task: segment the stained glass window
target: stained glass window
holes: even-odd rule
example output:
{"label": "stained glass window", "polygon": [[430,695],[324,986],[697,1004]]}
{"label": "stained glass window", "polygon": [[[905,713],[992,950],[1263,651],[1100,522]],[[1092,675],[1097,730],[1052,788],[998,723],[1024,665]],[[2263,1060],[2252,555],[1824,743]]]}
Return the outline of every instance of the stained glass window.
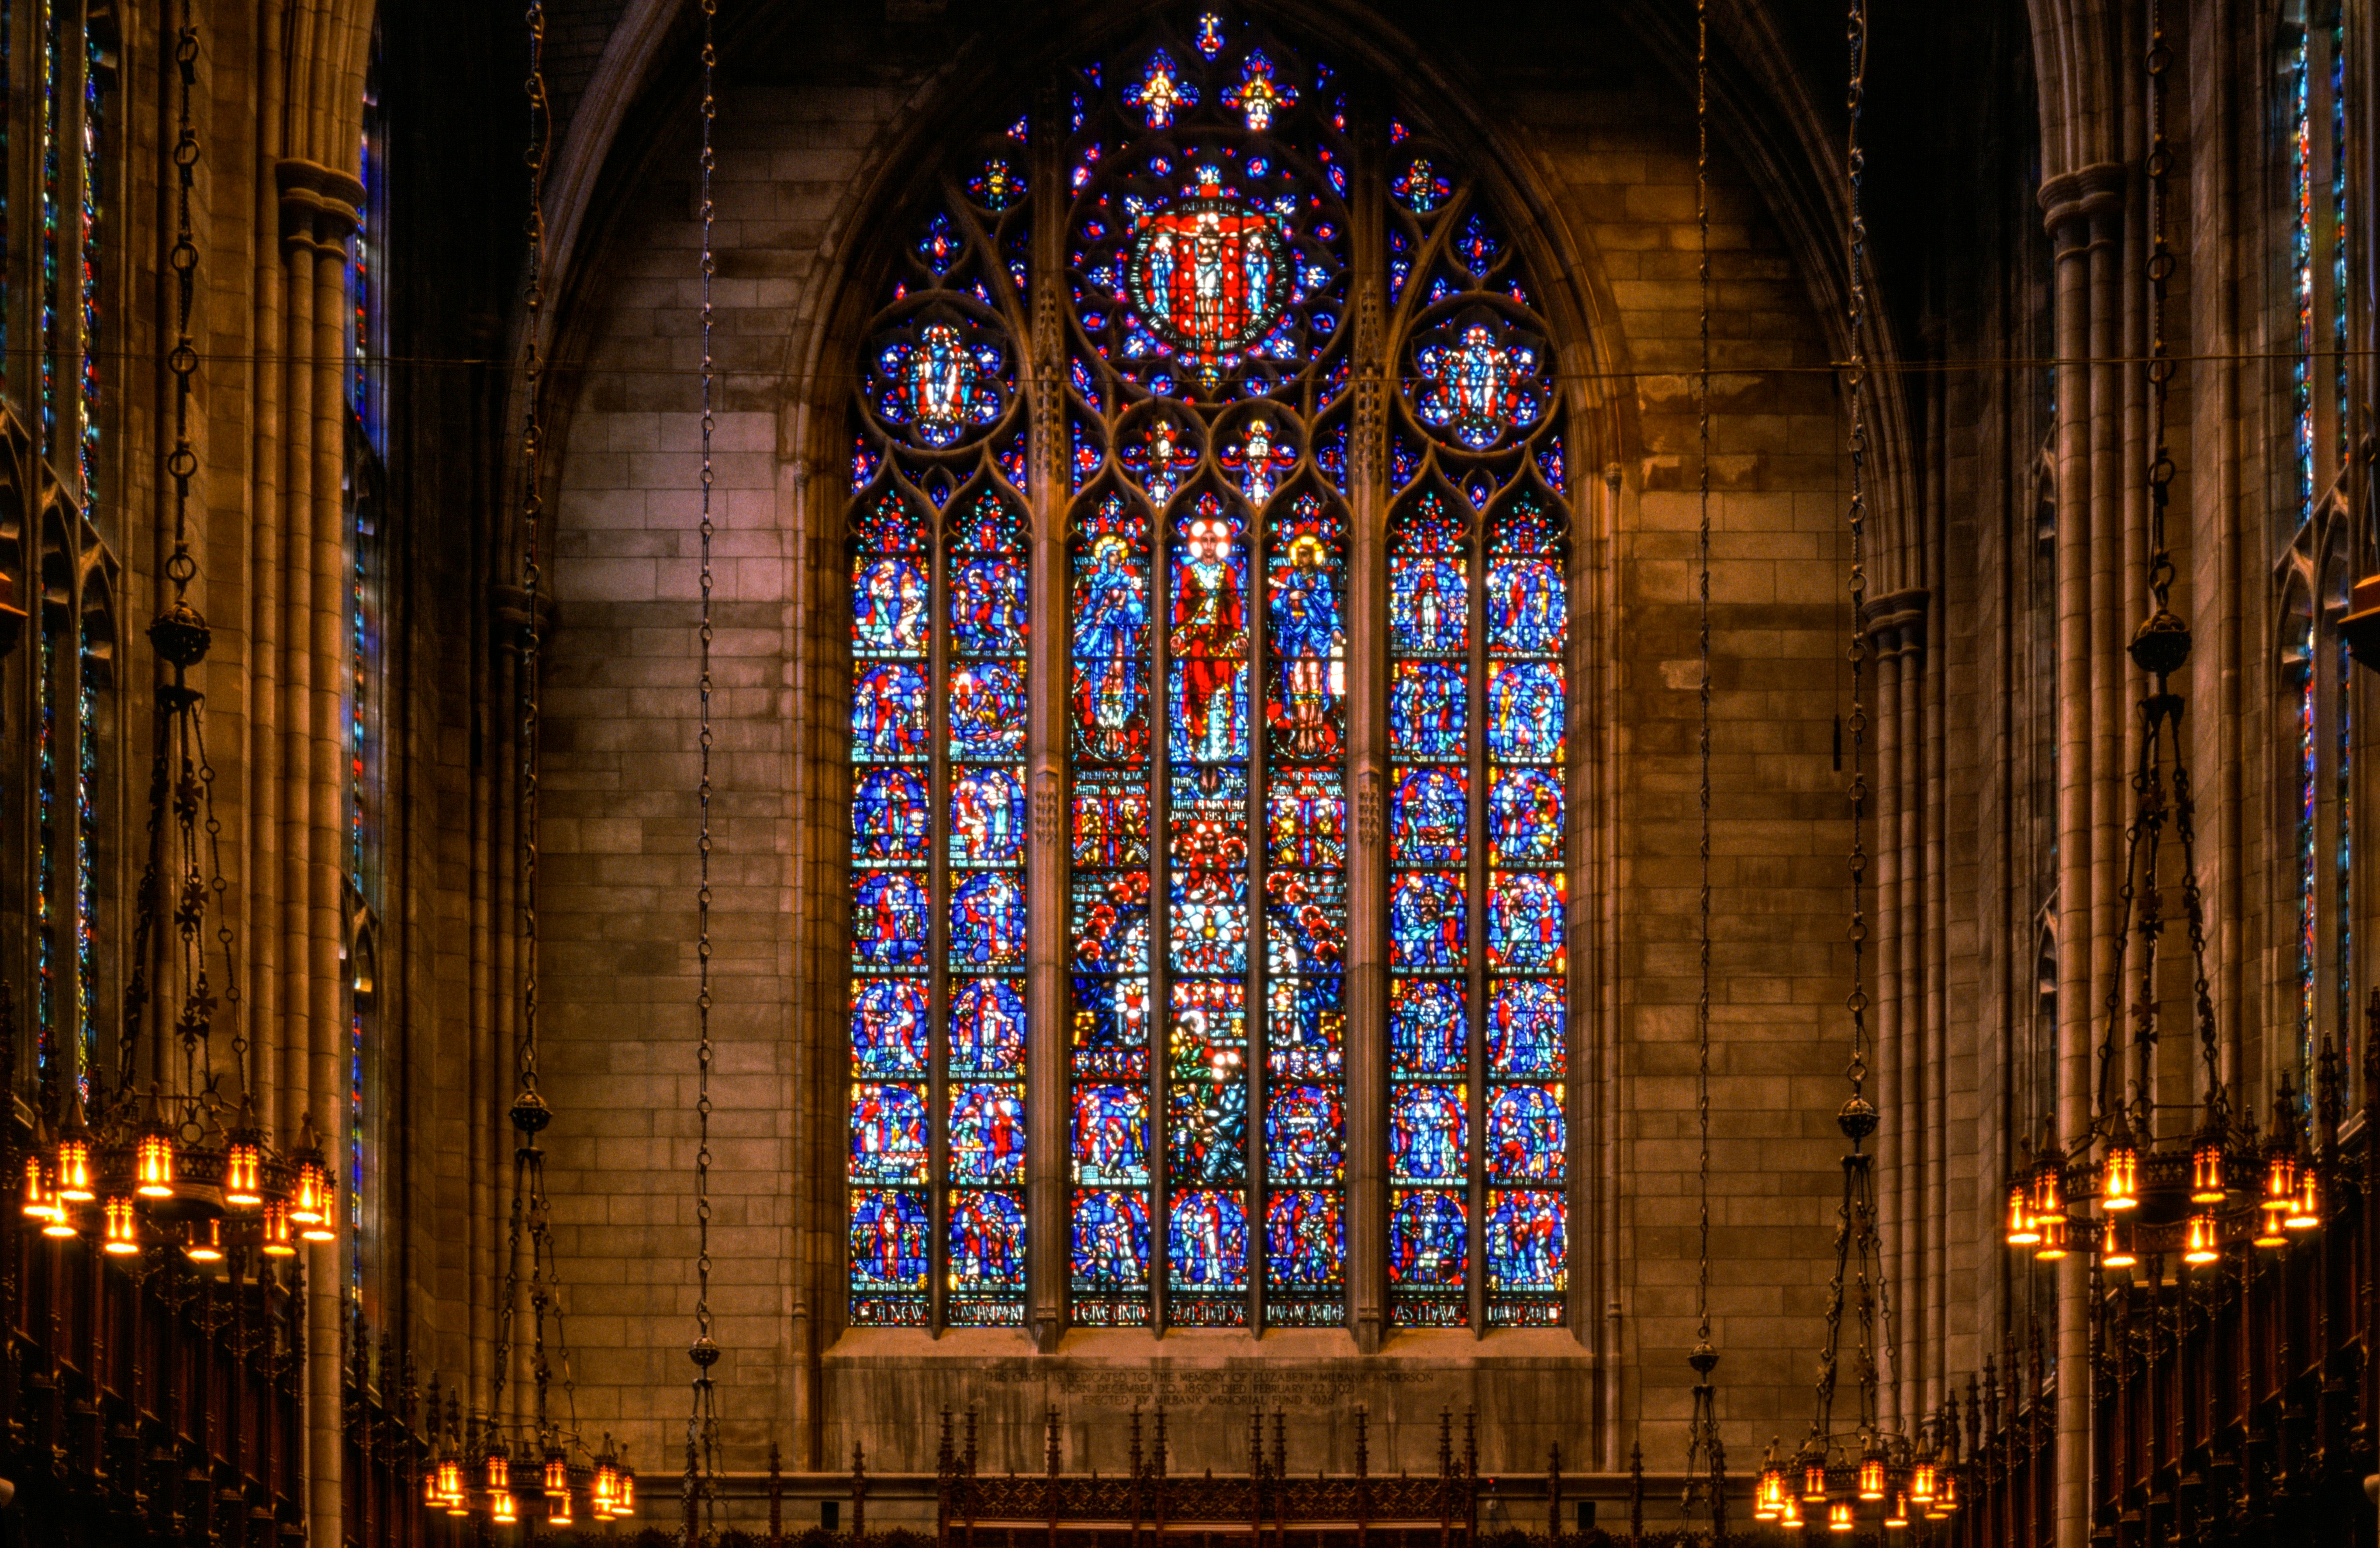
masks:
{"label": "stained glass window", "polygon": [[[867,1325],[1022,1322],[1028,1239],[1049,1255],[1067,1321],[1082,1326],[1335,1326],[1346,1321],[1352,1251],[1375,1252],[1401,1323],[1485,1328],[1560,1321],[1570,1166],[1565,479],[1546,329],[1530,309],[1519,250],[1455,157],[1402,122],[1362,125],[1332,65],[1219,8],[1174,17],[1066,75],[1050,116],[1014,116],[953,158],[943,196],[902,228],[886,304],[860,345],[853,471],[851,1320]],[[1374,756],[1392,761],[1378,941],[1351,939],[1353,705],[1385,705]],[[1062,1219],[1026,1220],[1024,1117],[1044,1101],[1062,1107]],[[1351,611],[1365,523],[1390,539],[1374,590],[1390,646],[1357,683],[1350,642],[1381,638]],[[1028,958],[1039,954],[1064,986],[1044,1008],[1058,1090],[1027,1089]],[[1385,964],[1394,982],[1386,1028],[1351,1028],[1348,976],[1359,959]],[[1026,814],[1047,821],[1057,919],[1027,918]],[[1365,1226],[1349,1210],[1351,1164],[1365,1157],[1391,1176],[1390,1218]],[[1350,1068],[1387,1071],[1390,1108],[1369,1134],[1349,1124]],[[1052,676],[1027,652],[1029,598],[1063,599]],[[1387,211],[1387,230],[1354,231],[1353,166]],[[1031,228],[1062,233],[1060,267],[1028,270]],[[1361,347],[1353,317],[1366,284],[1387,304]],[[1029,760],[1063,772],[1026,796]],[[1359,400],[1362,372],[1404,388]]]}
{"label": "stained glass window", "polygon": [[2317,5],[2292,36],[2288,64],[2289,145],[2292,177],[2287,272],[2297,310],[2290,489],[2281,532],[2291,533],[2276,570],[2284,611],[2280,638],[2285,701],[2283,743],[2290,752],[2283,780],[2295,896],[2295,1041],[2300,1089],[2311,1092],[2316,1052],[2325,1037],[2347,1038],[2352,1030],[2353,695],[2350,664],[2336,623],[2346,608],[2348,579],[2355,569],[2344,471],[2351,457],[2346,347],[2349,306],[2345,36],[2340,6]]}
{"label": "stained glass window", "polygon": [[917,216],[867,347],[852,462],[852,916],[848,1180],[853,1323],[867,1325],[1014,1325],[1023,1323],[1026,1274],[1026,749],[1030,531],[1014,339],[1029,235],[1028,186],[1014,136],[992,137],[953,171],[943,199]]}

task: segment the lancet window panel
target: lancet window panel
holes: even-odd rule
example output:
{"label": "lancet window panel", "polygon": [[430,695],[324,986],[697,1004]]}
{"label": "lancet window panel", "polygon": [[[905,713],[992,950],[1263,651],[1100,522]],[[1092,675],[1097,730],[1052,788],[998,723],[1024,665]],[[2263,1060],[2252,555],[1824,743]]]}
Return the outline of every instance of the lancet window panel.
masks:
{"label": "lancet window panel", "polygon": [[[1516,249],[1453,158],[1385,116],[1363,122],[1331,63],[1220,8],[1168,18],[1101,57],[1079,62],[976,147],[901,254],[890,300],[863,344],[854,467],[852,1321],[858,1325],[1021,1322],[1028,1234],[1077,1326],[1328,1327],[1346,1321],[1352,1249],[1378,1253],[1402,1323],[1481,1329],[1560,1323],[1568,1279],[1568,590],[1564,470],[1547,342]],[[995,1296],[962,1297],[961,1154],[971,1144],[956,996],[973,972],[953,785],[939,725],[966,714],[965,624],[945,610],[965,554],[947,534],[985,491],[1054,540],[1046,591],[1026,585],[1021,548],[1005,633],[1019,696],[1048,706],[1058,918],[1025,920],[1020,850],[1015,932],[1060,969],[1055,1090],[1026,1091],[1021,958],[1009,1101],[1061,1103],[1058,1219],[1014,1217],[1014,1270]],[[1380,940],[1351,940],[1351,705],[1386,704],[1399,776],[1429,776],[1397,802]],[[1390,658],[1351,681],[1354,542],[1366,456],[1392,470],[1374,523],[1391,531]],[[1366,956],[1395,976],[1389,1027],[1351,1049],[1348,974]],[[1357,291],[1389,301],[1364,347],[1394,402],[1391,428],[1358,412]],[[1350,1166],[1367,1158],[1393,1176],[1392,1222],[1350,1218]],[[1349,1073],[1366,1060],[1396,1088],[1376,1132],[1350,1128]],[[1063,618],[1026,619],[1032,594],[1063,599]],[[1023,742],[1016,744],[1015,832],[1024,835]],[[1355,231],[1356,207],[1388,211],[1385,230]],[[1037,271],[1028,221],[1062,262]],[[1046,664],[1025,641],[1054,629]]]}

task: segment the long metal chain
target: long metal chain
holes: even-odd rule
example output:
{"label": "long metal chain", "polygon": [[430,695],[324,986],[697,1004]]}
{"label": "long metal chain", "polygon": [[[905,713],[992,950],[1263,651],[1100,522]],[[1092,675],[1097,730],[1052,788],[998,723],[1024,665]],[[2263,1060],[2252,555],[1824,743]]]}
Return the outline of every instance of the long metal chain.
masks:
{"label": "long metal chain", "polygon": [[528,151],[529,191],[525,316],[522,547],[522,587],[525,597],[521,658],[521,770],[523,1015],[519,1079],[524,1095],[537,1093],[540,929],[538,908],[540,759],[540,556],[543,433],[541,410],[545,241],[541,198],[552,123],[542,67],[544,31],[543,0],[528,0]]}
{"label": "long metal chain", "polygon": [[1868,863],[1864,830],[1869,791],[1864,762],[1864,735],[1868,725],[1864,691],[1868,650],[1864,612],[1867,580],[1864,567],[1866,430],[1864,399],[1866,363],[1864,343],[1866,296],[1864,274],[1864,152],[1861,141],[1867,23],[1865,0],[1851,0],[1847,26],[1850,63],[1847,151],[1848,367],[1844,382],[1848,396],[1850,486],[1849,505],[1851,638],[1847,653],[1852,674],[1848,725],[1851,741],[1850,815],[1852,842],[1849,861],[1852,905],[1848,936],[1852,951],[1852,985],[1845,1003],[1852,1019],[1852,1052],[1846,1073],[1855,1100],[1862,1098],[1867,1071],[1866,1016],[1869,1001],[1864,987],[1864,948],[1868,932],[1864,905],[1864,877]]}
{"label": "long metal chain", "polygon": [[1707,0],[1696,0],[1696,199],[1699,310],[1697,591],[1699,681],[1698,688],[1698,990],[1696,1006],[1698,1161],[1698,1249],[1696,1291],[1697,1343],[1709,1344],[1710,1202],[1709,1199],[1712,965],[1712,650],[1710,469],[1711,443],[1711,327]]}
{"label": "long metal chain", "polygon": [[715,1527],[718,1422],[712,1369],[719,1357],[709,1295],[710,1274],[710,1127],[713,1106],[709,1086],[715,1055],[710,1029],[712,943],[710,938],[713,780],[713,521],[714,352],[713,250],[716,91],[715,0],[702,0],[699,184],[701,362],[699,575],[699,725],[698,942],[698,1140],[695,1182],[697,1228],[697,1335],[688,1354],[696,1368],[687,1436],[686,1530],[689,1547],[696,1542],[698,1508],[704,1529]]}

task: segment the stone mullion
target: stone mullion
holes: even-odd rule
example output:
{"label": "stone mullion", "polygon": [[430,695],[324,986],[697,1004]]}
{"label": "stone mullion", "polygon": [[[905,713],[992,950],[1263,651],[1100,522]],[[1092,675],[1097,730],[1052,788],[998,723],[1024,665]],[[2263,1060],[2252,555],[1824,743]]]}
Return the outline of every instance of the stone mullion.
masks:
{"label": "stone mullion", "polygon": [[1386,903],[1390,878],[1380,814],[1386,773],[1387,582],[1385,568],[1387,346],[1381,278],[1385,261],[1382,200],[1370,153],[1369,113],[1352,136],[1353,188],[1351,257],[1354,280],[1354,401],[1349,457],[1350,502],[1347,589],[1347,795],[1353,798],[1353,823],[1342,823],[1348,841],[1343,1037],[1346,1285],[1351,1329],[1362,1352],[1377,1352],[1387,1320],[1387,1024]]}
{"label": "stone mullion", "polygon": [[1269,1098],[1268,1005],[1269,932],[1266,836],[1270,768],[1269,730],[1265,710],[1269,657],[1269,530],[1254,506],[1250,506],[1245,549],[1247,579],[1243,589],[1243,614],[1247,640],[1247,793],[1244,808],[1247,843],[1246,884],[1248,889],[1244,1051],[1245,1077],[1245,1198],[1249,1328],[1261,1335],[1270,1261],[1267,1210],[1270,1194],[1265,1117]]}
{"label": "stone mullion", "polygon": [[1062,102],[1054,91],[1043,91],[1036,105],[1031,285],[1030,445],[1026,483],[1031,508],[1026,776],[1031,793],[1027,862],[1027,1325],[1041,1350],[1054,1349],[1065,1325],[1068,1251],[1068,1001],[1065,968],[1068,930],[1064,720],[1067,629],[1067,463],[1063,408],[1064,177]]}

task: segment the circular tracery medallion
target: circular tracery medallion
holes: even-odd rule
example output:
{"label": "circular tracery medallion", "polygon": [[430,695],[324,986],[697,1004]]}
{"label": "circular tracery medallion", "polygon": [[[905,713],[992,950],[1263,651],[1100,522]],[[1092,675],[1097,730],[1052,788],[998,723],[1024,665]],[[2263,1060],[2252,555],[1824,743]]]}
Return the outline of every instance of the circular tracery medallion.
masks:
{"label": "circular tracery medallion", "polygon": [[1272,216],[1221,197],[1200,194],[1148,214],[1129,243],[1124,261],[1124,286],[1128,303],[1148,334],[1208,371],[1264,339],[1290,304],[1294,286],[1294,260]]}

